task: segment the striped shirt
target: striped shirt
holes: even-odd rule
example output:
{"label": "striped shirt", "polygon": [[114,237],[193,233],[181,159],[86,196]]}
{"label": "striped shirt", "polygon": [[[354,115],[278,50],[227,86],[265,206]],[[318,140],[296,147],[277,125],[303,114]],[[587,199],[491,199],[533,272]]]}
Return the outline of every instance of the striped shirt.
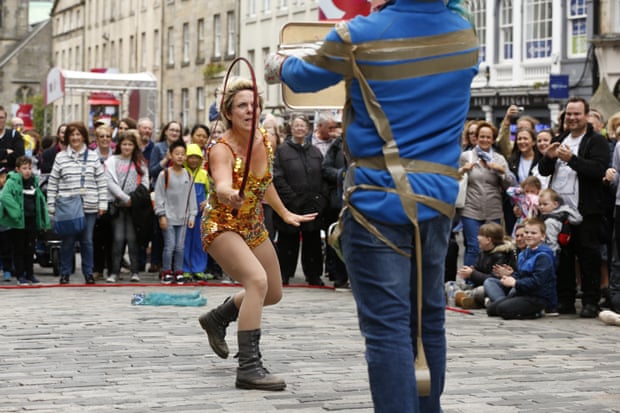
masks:
{"label": "striped shirt", "polygon": [[[84,160],[84,151],[88,149],[84,146],[77,152],[70,147],[63,151],[58,153],[56,157],[49,177],[47,199],[50,214],[55,213],[55,204],[56,198],[81,194],[85,213],[96,213],[100,210],[107,210],[107,183],[103,167],[97,154],[93,150],[88,150],[86,160]],[[82,175],[84,179],[84,186],[81,185]]]}

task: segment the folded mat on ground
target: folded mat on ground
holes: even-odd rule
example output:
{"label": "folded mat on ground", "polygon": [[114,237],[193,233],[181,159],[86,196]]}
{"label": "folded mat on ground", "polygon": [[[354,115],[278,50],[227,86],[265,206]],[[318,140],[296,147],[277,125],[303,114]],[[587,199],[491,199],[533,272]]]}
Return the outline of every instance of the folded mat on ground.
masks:
{"label": "folded mat on ground", "polygon": [[160,292],[133,294],[131,302],[134,305],[142,305],[163,306],[167,305],[178,306],[202,306],[206,305],[207,299],[201,296],[200,291],[195,291],[190,293],[182,294],[158,293]]}

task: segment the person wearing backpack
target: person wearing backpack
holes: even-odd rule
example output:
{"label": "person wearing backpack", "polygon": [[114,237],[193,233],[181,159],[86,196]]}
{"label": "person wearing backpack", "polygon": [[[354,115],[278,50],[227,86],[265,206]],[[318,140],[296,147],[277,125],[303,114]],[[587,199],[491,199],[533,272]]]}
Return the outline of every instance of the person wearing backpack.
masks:
{"label": "person wearing backpack", "polygon": [[155,213],[162,231],[164,240],[162,262],[161,283],[170,284],[174,282],[182,285],[185,281],[182,270],[185,233],[185,228],[193,229],[197,212],[197,206],[192,179],[189,172],[183,167],[186,160],[186,144],[180,139],[171,144],[169,148],[169,157],[173,165],[162,171],[157,179],[155,187]]}
{"label": "person wearing backpack", "polygon": [[550,246],[554,253],[556,266],[560,259],[562,248],[568,244],[572,235],[572,227],[580,224],[583,218],[578,211],[563,203],[559,194],[554,189],[544,189],[539,194],[539,207],[540,218],[544,221],[546,228],[546,234],[545,243]]}

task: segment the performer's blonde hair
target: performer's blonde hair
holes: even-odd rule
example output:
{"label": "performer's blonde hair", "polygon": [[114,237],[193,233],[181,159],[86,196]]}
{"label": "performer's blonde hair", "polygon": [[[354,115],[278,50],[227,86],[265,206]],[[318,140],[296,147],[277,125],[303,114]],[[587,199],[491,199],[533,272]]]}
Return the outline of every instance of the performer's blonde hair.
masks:
{"label": "performer's blonde hair", "polygon": [[[230,120],[226,117],[232,112],[232,107],[234,98],[237,93],[244,90],[254,91],[254,87],[253,82],[249,79],[241,77],[231,77],[225,86],[223,99],[220,110],[222,120],[227,129],[231,128]],[[263,97],[261,92],[259,89],[259,106],[261,112],[264,106]]]}

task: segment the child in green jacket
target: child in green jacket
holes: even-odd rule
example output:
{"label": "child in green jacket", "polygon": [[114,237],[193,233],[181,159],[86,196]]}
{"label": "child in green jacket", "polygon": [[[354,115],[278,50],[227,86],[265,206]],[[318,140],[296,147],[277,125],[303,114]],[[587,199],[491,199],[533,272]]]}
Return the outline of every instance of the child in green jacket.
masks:
{"label": "child in green jacket", "polygon": [[33,273],[33,266],[36,235],[38,231],[49,229],[49,217],[44,196],[38,185],[38,177],[32,174],[32,159],[26,156],[21,156],[16,161],[16,170],[9,172],[7,181],[0,196],[1,212],[0,217],[0,226],[9,227],[9,235],[13,245],[13,263],[15,274],[20,285],[39,283]]}

